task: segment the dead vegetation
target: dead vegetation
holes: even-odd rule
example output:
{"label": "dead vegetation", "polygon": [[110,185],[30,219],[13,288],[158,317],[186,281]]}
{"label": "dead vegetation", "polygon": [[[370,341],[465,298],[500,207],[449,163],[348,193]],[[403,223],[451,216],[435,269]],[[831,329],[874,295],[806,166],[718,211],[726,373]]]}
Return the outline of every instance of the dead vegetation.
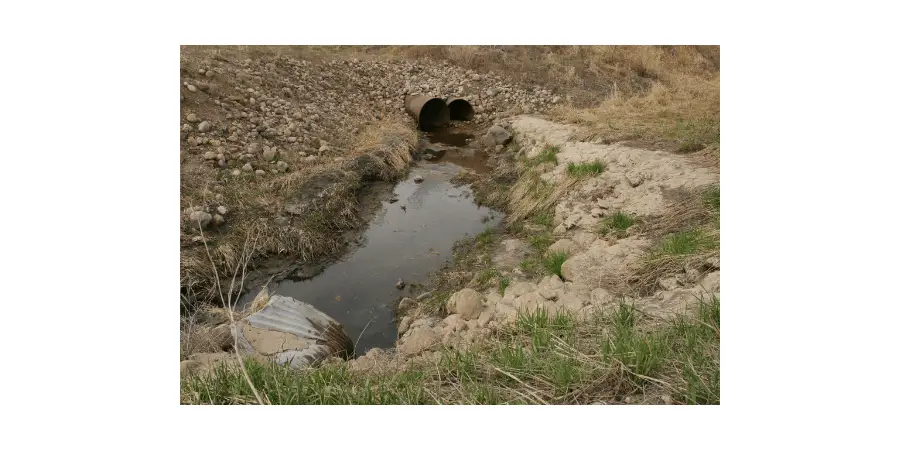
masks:
{"label": "dead vegetation", "polygon": [[703,189],[683,190],[668,193],[671,203],[663,215],[643,218],[631,233],[639,233],[651,239],[654,244],[647,256],[617,276],[604,277],[604,287],[612,291],[638,297],[652,294],[661,278],[679,275],[695,269],[699,275],[709,271],[707,260],[719,257],[719,186],[714,186]]}
{"label": "dead vegetation", "polygon": [[[186,231],[192,224],[186,222],[182,231],[181,285],[188,295],[207,300],[217,298],[213,282],[216,271],[228,278],[240,267],[240,245],[245,237],[251,235],[259,236],[254,257],[249,266],[263,258],[275,255],[287,256],[299,262],[310,262],[334,253],[344,246],[342,232],[352,229],[360,224],[358,194],[366,182],[374,180],[393,180],[405,173],[417,140],[416,132],[401,123],[377,122],[362,131],[345,154],[344,160],[306,166],[299,164],[300,169],[267,179],[249,175],[230,178],[220,177],[212,167],[184,168],[182,174],[182,208],[205,204],[218,192],[233,213],[227,226],[217,232],[206,235],[213,263],[208,258],[202,243],[189,241]],[[283,222],[275,222],[279,216]]]}
{"label": "dead vegetation", "polygon": [[483,73],[496,72],[516,81],[552,88],[561,99],[550,115],[554,119],[578,124],[585,128],[582,140],[632,141],[636,144],[652,145],[657,144],[674,151],[694,152],[708,149],[717,154],[719,138],[719,46],[408,46],[328,47],[314,46],[294,50],[310,57],[323,54],[375,58],[394,58],[446,60],[462,67]]}

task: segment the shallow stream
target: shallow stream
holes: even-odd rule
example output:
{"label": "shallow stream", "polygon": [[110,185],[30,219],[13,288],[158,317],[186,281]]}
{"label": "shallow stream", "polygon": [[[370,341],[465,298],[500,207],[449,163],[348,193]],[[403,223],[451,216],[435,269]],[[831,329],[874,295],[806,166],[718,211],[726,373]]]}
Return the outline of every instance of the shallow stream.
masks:
{"label": "shallow stream", "polygon": [[[486,154],[466,147],[472,135],[444,131],[438,134],[428,134],[424,158],[412,166],[407,178],[397,183],[392,194],[382,200],[380,209],[363,234],[362,241],[353,251],[312,278],[301,281],[286,280],[269,286],[270,292],[289,296],[311,304],[341,323],[353,341],[358,341],[356,352],[362,354],[374,347],[392,347],[397,337],[394,308],[399,299],[406,296],[415,297],[409,285],[426,283],[428,275],[452,259],[452,249],[455,242],[498,225],[502,219],[502,213],[475,204],[471,189],[467,186],[455,186],[449,181],[464,168],[478,172],[486,171]],[[247,293],[241,301],[245,304],[256,295],[258,289]],[[400,278],[407,284],[403,290],[396,287]],[[418,175],[422,182],[414,181]]]}

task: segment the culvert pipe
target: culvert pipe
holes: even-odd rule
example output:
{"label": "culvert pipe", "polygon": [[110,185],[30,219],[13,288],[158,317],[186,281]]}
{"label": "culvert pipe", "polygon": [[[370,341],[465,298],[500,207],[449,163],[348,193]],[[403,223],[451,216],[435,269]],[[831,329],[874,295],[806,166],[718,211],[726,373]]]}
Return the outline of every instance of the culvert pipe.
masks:
{"label": "culvert pipe", "polygon": [[465,99],[454,97],[448,97],[445,101],[448,105],[450,113],[450,120],[468,121],[472,120],[475,115],[474,107]]}
{"label": "culvert pipe", "polygon": [[444,127],[448,125],[450,121],[450,110],[446,102],[440,98],[436,98],[420,95],[406,96],[405,103],[405,109],[407,113],[415,119],[420,129],[426,131]]}

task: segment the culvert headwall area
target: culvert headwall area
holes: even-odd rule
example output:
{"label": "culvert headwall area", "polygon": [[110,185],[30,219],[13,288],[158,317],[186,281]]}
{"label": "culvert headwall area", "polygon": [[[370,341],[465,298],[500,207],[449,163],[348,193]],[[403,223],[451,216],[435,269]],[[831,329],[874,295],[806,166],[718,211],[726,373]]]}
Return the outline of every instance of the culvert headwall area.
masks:
{"label": "culvert headwall area", "polygon": [[412,95],[405,98],[405,110],[416,122],[421,131],[432,131],[448,126],[452,120],[465,121],[473,120],[475,113],[474,109],[470,103],[464,99],[453,97],[445,99],[420,95]]}

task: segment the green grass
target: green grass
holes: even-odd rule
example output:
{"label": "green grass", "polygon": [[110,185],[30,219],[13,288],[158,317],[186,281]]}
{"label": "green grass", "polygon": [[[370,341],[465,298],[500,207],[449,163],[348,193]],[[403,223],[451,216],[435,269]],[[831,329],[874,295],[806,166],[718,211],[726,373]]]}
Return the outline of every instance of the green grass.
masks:
{"label": "green grass", "polygon": [[615,234],[622,235],[632,226],[637,222],[636,218],[622,211],[618,211],[604,218],[604,219],[600,224],[598,230],[599,233],[604,235],[609,234]]}
{"label": "green grass", "polygon": [[720,213],[720,189],[718,185],[709,188],[704,191],[702,195],[704,205],[717,215]]}
{"label": "green grass", "polygon": [[544,258],[542,262],[544,267],[547,272],[558,275],[562,278],[561,267],[568,257],[568,254],[564,252],[554,252]]}
{"label": "green grass", "polygon": [[533,223],[547,227],[552,227],[553,223],[554,215],[549,212],[544,211],[534,214],[531,219]]}
{"label": "green grass", "polygon": [[509,285],[511,281],[509,277],[501,277],[499,281],[499,291],[501,296],[505,295],[505,290]]}
{"label": "green grass", "polygon": [[659,247],[659,252],[664,255],[676,256],[693,254],[699,251],[708,249],[716,244],[699,229],[692,229],[686,231],[678,232],[668,235],[662,242]]}
{"label": "green grass", "polygon": [[479,248],[483,248],[489,246],[495,242],[495,232],[492,228],[487,228],[476,236],[476,246]]}
{"label": "green grass", "polygon": [[[694,313],[663,323],[649,321],[631,306],[623,303],[610,311],[580,320],[563,313],[552,315],[541,309],[518,316],[515,322],[498,330],[496,338],[478,343],[464,350],[442,348],[438,364],[415,360],[393,369],[351,371],[344,362],[332,363],[316,368],[293,370],[249,360],[245,364],[254,385],[267,402],[277,404],[558,404],[623,403],[625,397],[642,398],[645,403],[661,403],[660,394],[670,395],[677,404],[719,404],[719,301],[714,297],[701,302]],[[233,404],[256,403],[251,390],[237,368],[221,366],[212,376],[192,376],[181,380],[181,403],[200,404]]]}
{"label": "green grass", "polygon": [[602,161],[596,160],[595,161],[586,163],[570,163],[567,167],[568,174],[577,178],[595,176],[601,174],[605,169],[606,165]]}
{"label": "green grass", "polygon": [[538,155],[528,161],[528,166],[534,166],[545,163],[553,163],[554,165],[558,164],[557,155],[560,149],[556,146],[550,146],[541,151]]}

